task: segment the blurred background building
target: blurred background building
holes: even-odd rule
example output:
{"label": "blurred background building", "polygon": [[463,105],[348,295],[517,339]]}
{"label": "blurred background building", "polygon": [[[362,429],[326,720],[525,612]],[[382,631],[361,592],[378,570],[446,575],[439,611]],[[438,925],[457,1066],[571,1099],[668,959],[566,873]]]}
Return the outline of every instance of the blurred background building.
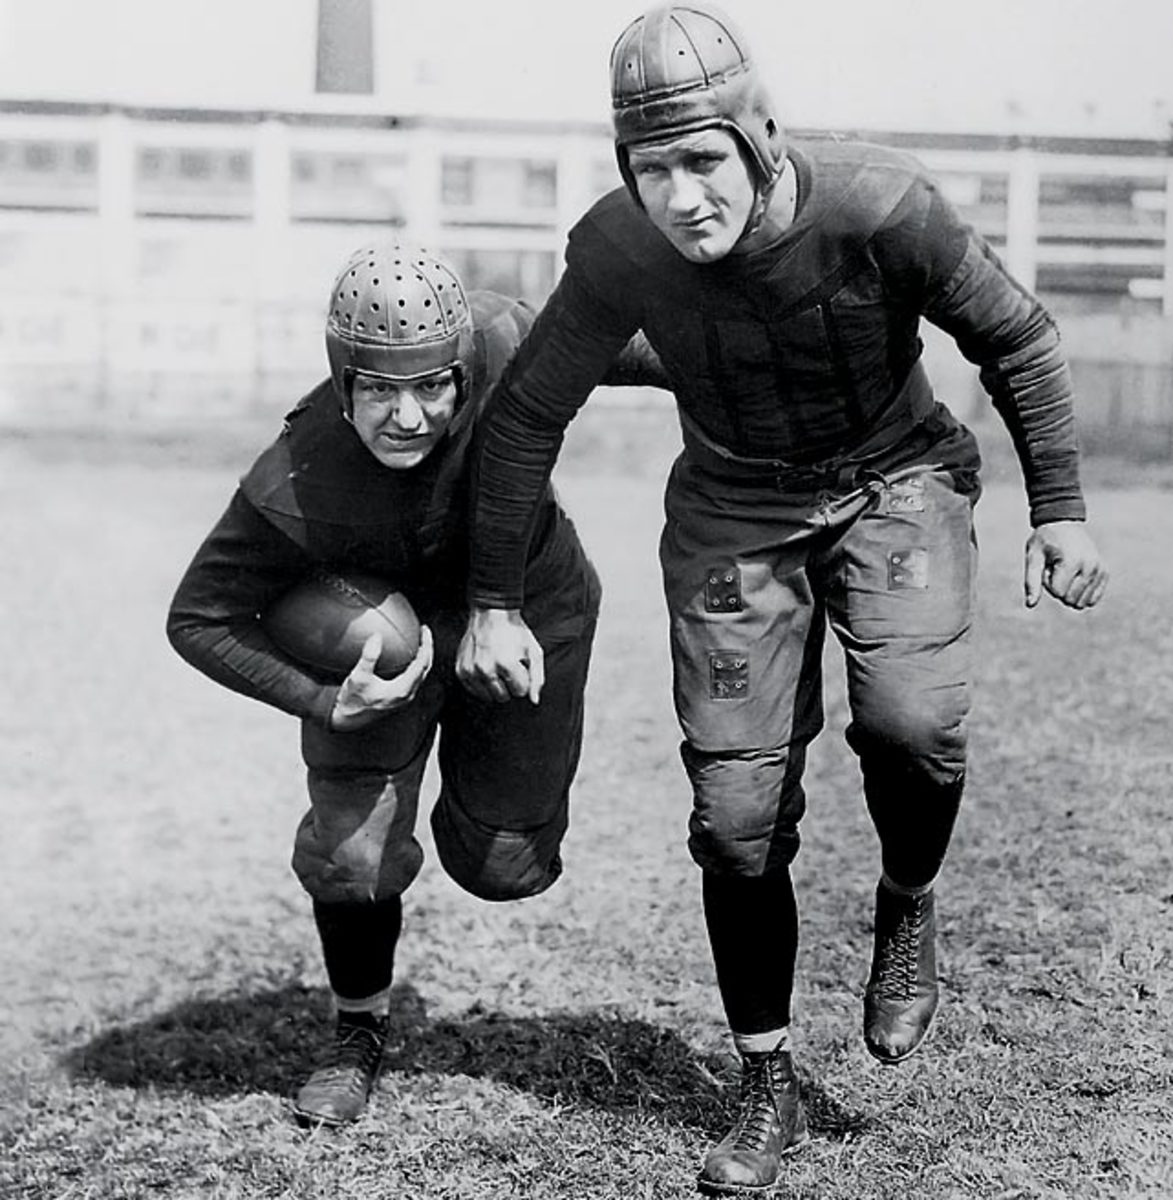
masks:
{"label": "blurred background building", "polygon": [[[468,283],[541,302],[556,283],[567,229],[593,200],[619,183],[604,107],[578,114],[551,94],[549,78],[511,69],[500,46],[491,47],[499,67],[473,100],[454,98],[461,60],[419,28],[413,37],[393,23],[397,0],[239,0],[269,42],[225,21],[222,37],[235,40],[240,62],[219,57],[194,75],[181,27],[153,32],[132,24],[134,4],[56,6],[77,18],[53,41],[18,0],[0,7],[0,42],[7,36],[7,69],[0,76],[0,418],[7,424],[63,418],[113,422],[211,421],[281,412],[325,372],[321,330],[324,299],[336,264],[362,241],[398,232],[446,254]],[[933,170],[956,205],[1060,318],[1080,387],[1085,431],[1173,457],[1173,140],[1160,97],[1105,129],[1091,101],[1060,125],[1030,120],[1006,85],[993,110],[964,128],[965,115],[885,124],[882,104],[873,123],[790,125],[797,138],[840,132],[909,149]],[[21,54],[92,45],[90,75],[14,70]],[[974,376],[929,333],[930,352],[956,406],[978,404]],[[605,47],[636,7],[591,29],[592,80],[605,103]],[[449,21],[491,22],[492,6],[441,8]],[[493,79],[529,97],[520,112],[500,102]],[[511,48],[522,63],[544,35],[534,28],[531,41]],[[279,70],[259,70],[267,44]],[[145,60],[150,82],[134,82]]]}

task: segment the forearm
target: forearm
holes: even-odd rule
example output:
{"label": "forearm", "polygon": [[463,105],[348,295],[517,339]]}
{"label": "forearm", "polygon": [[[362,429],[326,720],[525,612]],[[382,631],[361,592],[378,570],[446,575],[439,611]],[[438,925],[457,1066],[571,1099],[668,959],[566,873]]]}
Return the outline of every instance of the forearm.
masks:
{"label": "forearm", "polygon": [[1010,434],[1023,471],[1032,526],[1060,520],[1083,520],[1086,514],[1079,474],[1079,457],[1070,372],[1060,348],[1057,332],[1050,326],[1044,335],[1017,355],[982,369],[983,382]]}
{"label": "forearm", "polygon": [[324,684],[279,655],[255,618],[239,624],[219,624],[185,620],[181,617],[168,621],[167,632],[172,646],[185,661],[215,682],[237,693],[297,716],[327,723],[337,695],[338,687]]}
{"label": "forearm", "polygon": [[324,683],[282,654],[265,634],[259,616],[270,603],[311,570],[313,563],[290,541],[267,524],[239,494],[197,552],[179,584],[167,617],[167,636],[174,649],[190,665],[224,687],[297,716],[326,722],[332,709],[338,688]]}
{"label": "forearm", "polygon": [[979,367],[981,382],[1010,433],[1023,473],[1032,522],[1035,526],[1054,520],[1083,519],[1085,510],[1081,491],[1071,376],[1053,320],[1038,300],[1015,282],[985,245],[975,239],[926,316],[954,336],[963,355]]}
{"label": "forearm", "polygon": [[572,280],[564,277],[487,404],[474,457],[472,532],[473,556],[469,589],[470,604],[481,609],[519,609],[524,599],[523,579],[532,529],[567,426],[628,339],[630,331],[605,327],[591,320],[588,304]]}

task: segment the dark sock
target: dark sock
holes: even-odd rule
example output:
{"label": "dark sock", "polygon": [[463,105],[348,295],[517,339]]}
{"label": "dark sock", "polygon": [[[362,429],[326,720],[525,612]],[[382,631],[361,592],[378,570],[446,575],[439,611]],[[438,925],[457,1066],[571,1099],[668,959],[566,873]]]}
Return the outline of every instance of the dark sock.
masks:
{"label": "dark sock", "polygon": [[927,780],[922,772],[908,765],[895,765],[882,758],[861,755],[867,805],[881,843],[883,868],[889,879],[906,888],[915,889],[931,883],[941,870],[962,800],[965,778],[962,772],[951,783],[939,784]]}
{"label": "dark sock", "polygon": [[361,1001],[388,988],[392,980],[395,950],[402,926],[402,900],[396,896],[388,899],[366,903],[327,903],[314,900],[313,909],[330,986],[338,997]]}
{"label": "dark sock", "polygon": [[739,1034],[765,1033],[788,1026],[798,940],[798,918],[796,900],[788,870],[782,874],[761,878],[720,876],[707,872],[703,874],[704,911],[720,993],[730,1029]]}

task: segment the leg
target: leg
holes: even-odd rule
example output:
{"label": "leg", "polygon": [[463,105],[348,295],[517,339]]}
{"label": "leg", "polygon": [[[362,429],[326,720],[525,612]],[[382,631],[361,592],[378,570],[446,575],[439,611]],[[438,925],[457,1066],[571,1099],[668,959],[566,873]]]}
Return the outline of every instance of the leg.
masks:
{"label": "leg", "polygon": [[[798,824],[806,804],[801,785],[806,745],[821,725],[820,677],[823,616],[811,593],[803,565],[807,529],[800,514],[779,503],[776,495],[748,498],[744,515],[726,522],[714,516],[730,505],[708,506],[695,488],[669,488],[669,520],[660,548],[671,623],[676,708],[686,739],[681,750],[694,797],[689,844],[703,874],[704,910],[722,1002],[744,1064],[739,1114],[730,1133],[708,1154],[697,1184],[708,1193],[770,1187],[778,1177],[782,1155],[806,1140],[805,1116],[789,1050],[788,1031],[798,929],[789,865],[799,846]],[[763,530],[774,544],[755,544]]]}
{"label": "leg", "polygon": [[851,527],[821,566],[834,581],[826,587],[832,626],[845,650],[852,721],[847,739],[860,758],[867,803],[881,843],[883,879],[877,894],[876,941],[865,1004],[865,1038],[872,1053],[884,1062],[898,1062],[916,1050],[930,1025],[938,1000],[935,958],[935,903],[931,887],[945,856],[961,799],[965,767],[965,719],[969,708],[968,656],[975,562],[971,501],[955,492],[946,473],[925,473],[888,485],[873,508]]}
{"label": "leg", "polygon": [[540,703],[487,704],[476,700],[455,683],[440,719],[439,757],[442,789],[431,818],[438,856],[450,877],[472,894],[489,901],[518,899],[539,894],[554,883],[562,871],[560,847],[568,825],[569,795],[581,752],[584,716],[584,698],[599,601],[598,579],[583,559],[582,586],[574,598],[574,618],[568,621],[564,612],[553,634],[537,619],[532,627],[544,648],[546,677]]}
{"label": "leg", "polygon": [[395,952],[402,922],[401,894],[417,873],[422,855],[413,833],[419,786],[433,733],[429,714],[439,698],[434,690],[424,695],[419,710],[385,720],[357,733],[335,734],[307,724],[303,726],[302,749],[307,766],[311,807],[300,825],[294,852],[294,867],[313,900],[313,910],[337,1013],[335,1041],[324,1063],[298,1091],[294,1112],[304,1123],[338,1125],[360,1116],[378,1072],[387,1033],[387,1015]]}

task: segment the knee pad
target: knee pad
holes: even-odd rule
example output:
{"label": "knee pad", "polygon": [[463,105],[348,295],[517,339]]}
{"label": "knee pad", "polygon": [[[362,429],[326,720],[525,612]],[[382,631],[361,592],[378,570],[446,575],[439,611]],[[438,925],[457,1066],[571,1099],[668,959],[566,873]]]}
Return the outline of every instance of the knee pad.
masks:
{"label": "knee pad", "polygon": [[309,782],[311,806],[298,827],[291,864],[301,884],[312,897],[325,903],[368,902],[402,894],[410,885],[422,867],[423,851],[413,834],[416,799],[415,789],[383,774],[332,774],[310,771]]}
{"label": "knee pad", "polygon": [[800,842],[798,826],[806,807],[801,781],[806,747],[779,747],[759,751],[730,753],[702,752],[685,743],[681,751],[693,788],[694,803],[689,825],[689,848],[694,860],[704,869],[723,875],[761,876],[784,870],[796,856]]}
{"label": "knee pad", "polygon": [[919,771],[932,782],[943,785],[950,783],[965,767],[967,743],[965,720],[968,705],[963,704],[943,706],[916,695],[889,697],[888,702],[856,715],[846,733],[848,743],[861,760],[870,759],[892,760]]}
{"label": "knee pad", "polygon": [[567,826],[563,813],[556,822],[531,830],[505,830],[487,826],[469,817],[447,792],[443,792],[430,817],[437,853],[442,865],[453,881],[474,896],[487,901],[515,900],[537,895],[551,886],[563,871],[559,850]]}

